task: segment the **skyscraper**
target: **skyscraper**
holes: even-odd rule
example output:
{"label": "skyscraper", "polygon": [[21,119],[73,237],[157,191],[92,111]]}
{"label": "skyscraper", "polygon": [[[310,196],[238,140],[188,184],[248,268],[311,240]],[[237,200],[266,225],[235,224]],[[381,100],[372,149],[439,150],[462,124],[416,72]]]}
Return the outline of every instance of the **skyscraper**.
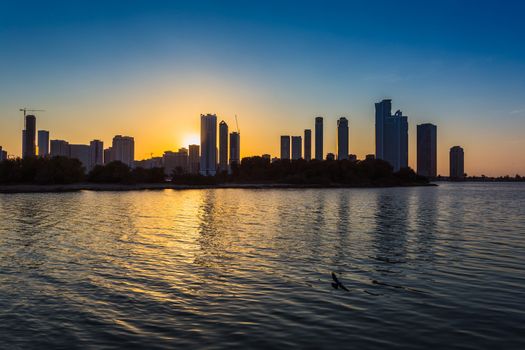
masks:
{"label": "skyscraper", "polygon": [[112,147],[107,147],[109,148],[104,149],[103,154],[104,165],[111,163],[113,160],[113,151]]}
{"label": "skyscraper", "polygon": [[129,167],[133,167],[134,161],[134,138],[127,136],[116,135],[113,139],[112,144],[112,161],[119,161],[129,166]]}
{"label": "skyscraper", "polygon": [[455,146],[450,149],[450,178],[455,180],[464,179],[464,149],[459,146]]}
{"label": "skyscraper", "polygon": [[38,156],[41,157],[47,157],[49,154],[49,131],[43,130],[39,130],[38,133]]}
{"label": "skyscraper", "polygon": [[392,165],[394,172],[402,168],[408,167],[408,124],[407,117],[399,110],[393,115],[391,115],[391,100],[387,99],[375,104],[376,152],[376,159],[382,159],[388,162]]}
{"label": "skyscraper", "polygon": [[201,175],[208,176],[213,176],[216,174],[217,164],[217,118],[215,114],[209,114],[205,115],[201,114],[201,147],[200,170]]}
{"label": "skyscraper", "polygon": [[68,142],[63,140],[51,140],[50,143],[50,153],[52,157],[58,156],[65,157],[70,157],[70,146]]}
{"label": "skyscraper", "polygon": [[240,133],[238,132],[234,132],[230,133],[230,165],[231,165],[235,164],[240,165]]}
{"label": "skyscraper", "polygon": [[224,121],[219,122],[219,171],[221,172],[228,171],[228,124]]}
{"label": "skyscraper", "polygon": [[33,115],[25,115],[25,129],[23,132],[23,158],[32,157],[36,156],[36,146],[35,142],[36,136],[36,117]]}
{"label": "skyscraper", "polygon": [[437,173],[437,127],[429,123],[417,125],[417,174],[422,176],[431,177],[436,177]]}
{"label": "skyscraper", "polygon": [[280,137],[280,159],[283,160],[290,160],[290,136],[285,135]]}
{"label": "skyscraper", "polygon": [[348,159],[349,151],[349,130],[348,121],[345,117],[341,117],[337,122],[337,159],[339,160]]}
{"label": "skyscraper", "polygon": [[89,145],[77,144],[70,144],[69,146],[70,158],[77,159],[81,162],[86,172],[90,171],[90,147]]}
{"label": "skyscraper", "polygon": [[175,174],[180,174],[188,172],[189,158],[188,153],[188,149],[184,148],[180,148],[177,152],[168,151],[164,152],[162,160],[163,165],[164,169],[166,175],[173,175],[175,171]]}
{"label": "skyscraper", "polygon": [[291,139],[291,143],[292,143],[291,147],[292,153],[292,158],[293,160],[297,160],[302,158],[302,137],[300,136],[292,136]]}
{"label": "skyscraper", "polygon": [[305,129],[304,132],[304,158],[306,161],[310,161],[311,159],[311,130],[309,129]]}
{"label": "skyscraper", "polygon": [[189,145],[189,154],[188,161],[189,173],[193,174],[197,174],[199,173],[200,153],[200,146],[198,145]]}
{"label": "skyscraper", "polygon": [[323,160],[323,118],[321,117],[316,117],[315,120],[315,159],[318,160]]}
{"label": "skyscraper", "polygon": [[99,140],[94,140],[90,142],[90,149],[89,170],[93,169],[96,165],[102,165],[104,164],[103,157],[104,148],[103,147],[103,142]]}

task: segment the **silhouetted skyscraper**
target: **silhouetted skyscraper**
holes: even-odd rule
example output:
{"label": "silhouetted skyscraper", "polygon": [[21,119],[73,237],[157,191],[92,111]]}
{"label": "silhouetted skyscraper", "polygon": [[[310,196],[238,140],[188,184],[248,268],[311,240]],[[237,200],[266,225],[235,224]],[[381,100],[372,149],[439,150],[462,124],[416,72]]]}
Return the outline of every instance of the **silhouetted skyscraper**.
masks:
{"label": "silhouetted skyscraper", "polygon": [[323,160],[323,118],[321,117],[316,117],[315,120],[315,159],[318,160]]}
{"label": "silhouetted skyscraper", "polygon": [[402,168],[408,167],[408,124],[407,117],[402,115],[402,113],[399,109],[394,115],[391,115],[391,100],[387,99],[375,104],[376,150],[376,159],[382,159],[388,162],[392,165],[394,172]]}
{"label": "silhouetted skyscraper", "polygon": [[104,165],[111,163],[113,160],[113,151],[112,147],[107,147],[109,148],[104,149],[103,154],[104,161]]}
{"label": "silhouetted skyscraper", "polygon": [[300,136],[292,136],[291,139],[291,148],[292,158],[293,160],[297,160],[302,158],[302,137]]}
{"label": "silhouetted skyscraper", "polygon": [[184,148],[180,148],[177,152],[168,151],[164,152],[163,156],[162,161],[164,168],[165,174],[170,176],[176,174],[182,174],[188,172],[189,158],[188,153],[188,149]]}
{"label": "silhouetted skyscraper", "polygon": [[200,146],[198,145],[189,145],[189,157],[188,159],[189,173],[193,174],[197,174],[199,173],[200,153]]}
{"label": "silhouetted skyscraper", "polygon": [[41,157],[47,157],[49,154],[49,131],[43,130],[39,130],[38,133],[38,156]]}
{"label": "silhouetted skyscraper", "polygon": [[437,127],[429,123],[424,124],[417,125],[417,174],[428,177],[436,177],[437,173]]}
{"label": "silhouetted skyscraper", "polygon": [[77,144],[70,144],[69,146],[70,158],[77,159],[81,162],[83,167],[86,173],[90,170],[90,147],[89,145]]}
{"label": "silhouetted skyscraper", "polygon": [[205,115],[201,114],[201,147],[200,170],[201,175],[208,176],[213,176],[216,174],[217,166],[217,118],[215,114],[209,114]]}
{"label": "silhouetted skyscraper", "polygon": [[459,146],[455,146],[450,149],[450,179],[463,179],[465,174],[464,167],[464,149]]}
{"label": "silhouetted skyscraper", "polygon": [[304,129],[304,158],[306,161],[310,161],[311,159],[311,145],[312,147],[311,138],[311,131],[310,129],[306,129],[305,131]]}
{"label": "silhouetted skyscraper", "polygon": [[25,129],[23,132],[23,158],[32,157],[36,157],[36,145],[35,141],[36,137],[36,117],[33,115],[25,115]]}
{"label": "silhouetted skyscraper", "polygon": [[290,136],[286,136],[281,136],[280,141],[280,156],[281,160],[290,160]]}
{"label": "silhouetted skyscraper", "polygon": [[230,165],[231,165],[235,164],[240,165],[241,160],[240,159],[240,133],[238,132],[234,132],[230,133]]}
{"label": "silhouetted skyscraper", "polygon": [[348,159],[349,151],[349,132],[348,121],[345,117],[341,117],[337,122],[337,159],[339,160]]}
{"label": "silhouetted skyscraper", "polygon": [[127,136],[116,135],[113,139],[112,144],[112,161],[119,161],[129,166],[129,167],[133,167],[134,161],[134,138]]}
{"label": "silhouetted skyscraper", "polygon": [[57,156],[66,157],[70,157],[70,146],[68,142],[63,140],[51,140],[50,143],[50,155],[53,157]]}
{"label": "silhouetted skyscraper", "polygon": [[90,142],[90,149],[89,170],[93,169],[96,165],[102,165],[104,164],[103,157],[103,153],[104,151],[103,146],[103,142],[99,140],[94,140]]}
{"label": "silhouetted skyscraper", "polygon": [[228,171],[228,126],[226,122],[222,121],[219,124],[219,172]]}

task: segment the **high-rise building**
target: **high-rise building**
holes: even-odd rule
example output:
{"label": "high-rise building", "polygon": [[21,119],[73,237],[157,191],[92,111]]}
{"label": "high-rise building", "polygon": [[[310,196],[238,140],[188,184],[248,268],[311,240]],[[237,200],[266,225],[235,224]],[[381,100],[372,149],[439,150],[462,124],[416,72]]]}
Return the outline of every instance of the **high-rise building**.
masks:
{"label": "high-rise building", "polygon": [[112,161],[119,161],[131,167],[134,165],[134,138],[127,136],[116,135],[113,139],[112,144]]}
{"label": "high-rise building", "polygon": [[304,158],[306,161],[310,161],[311,159],[311,130],[309,129],[305,129],[304,132]]}
{"label": "high-rise building", "polygon": [[188,165],[189,158],[188,153],[188,149],[184,148],[180,148],[177,152],[168,151],[164,152],[163,158],[163,162],[164,170],[166,175],[171,175],[175,173],[180,174],[188,172]]}
{"label": "high-rise building", "polygon": [[66,157],[70,157],[70,146],[68,142],[63,140],[51,140],[50,143],[50,155],[53,157],[57,156]]}
{"label": "high-rise building", "polygon": [[316,117],[315,120],[315,159],[318,160],[323,160],[323,118],[321,117]]}
{"label": "high-rise building", "polygon": [[228,171],[228,124],[224,121],[219,122],[219,171],[221,172]]}
{"label": "high-rise building", "polygon": [[7,159],[7,151],[3,150],[1,145],[0,147],[0,161],[8,160]]}
{"label": "high-rise building", "polygon": [[376,151],[375,158],[384,160],[388,162],[392,165],[394,172],[402,168],[408,167],[408,121],[406,115],[405,117],[399,109],[393,116],[391,113],[391,100],[387,99],[375,104],[375,117]]}
{"label": "high-rise building", "polygon": [[240,159],[240,133],[238,132],[233,132],[231,133],[230,134],[230,165],[235,164],[240,165],[241,160]]}
{"label": "high-rise building", "polygon": [[337,122],[337,159],[339,160],[348,159],[349,151],[349,130],[348,121],[346,117],[341,117]]}
{"label": "high-rise building", "polygon": [[280,137],[280,159],[283,160],[290,160],[290,136],[285,135]]}
{"label": "high-rise building", "polygon": [[200,153],[200,146],[198,145],[189,145],[188,170],[189,169],[189,174],[197,174],[199,173]]}
{"label": "high-rise building", "polygon": [[49,131],[43,130],[39,130],[38,133],[38,156],[41,157],[45,157],[49,156]]}
{"label": "high-rise building", "polygon": [[465,174],[464,167],[464,149],[459,146],[455,146],[450,149],[450,179],[463,179]]}
{"label": "high-rise building", "polygon": [[213,176],[216,174],[217,166],[217,118],[215,114],[209,114],[205,115],[201,114],[201,147],[200,170],[201,175],[208,176]]}
{"label": "high-rise building", "polygon": [[428,123],[417,125],[417,174],[426,177],[436,177],[437,173],[437,128],[435,125]]}
{"label": "high-rise building", "polygon": [[90,146],[88,145],[76,144],[70,144],[69,146],[70,154],[70,158],[78,159],[83,164],[81,165],[85,168],[85,172],[90,170]]}
{"label": "high-rise building", "polygon": [[104,150],[103,146],[103,142],[99,140],[94,140],[90,142],[90,155],[89,166],[88,170],[92,170],[95,166],[104,164],[103,157]]}
{"label": "high-rise building", "polygon": [[153,158],[146,159],[139,161],[134,161],[134,168],[138,168],[140,167],[146,169],[159,168],[163,167],[162,158],[163,157],[151,157]]}
{"label": "high-rise building", "polygon": [[103,153],[103,157],[104,165],[111,163],[113,160],[113,151],[112,147],[107,147],[109,148],[104,149]]}
{"label": "high-rise building", "polygon": [[36,145],[35,141],[36,137],[36,117],[33,115],[25,115],[25,128],[23,132],[23,158],[32,157],[36,157]]}
{"label": "high-rise building", "polygon": [[292,160],[298,160],[302,158],[302,137],[300,136],[292,136],[291,139],[291,146]]}

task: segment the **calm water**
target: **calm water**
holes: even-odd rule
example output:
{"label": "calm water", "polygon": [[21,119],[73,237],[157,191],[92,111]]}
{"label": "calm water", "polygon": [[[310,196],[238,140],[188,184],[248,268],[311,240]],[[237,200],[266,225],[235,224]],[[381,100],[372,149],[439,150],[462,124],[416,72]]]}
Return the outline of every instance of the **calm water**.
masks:
{"label": "calm water", "polygon": [[[436,188],[354,189],[315,190],[209,190],[43,194],[0,195],[0,348],[36,348],[117,347],[178,348],[182,347],[231,348],[295,347],[310,348],[418,348],[451,345],[455,348],[525,348],[525,184],[443,184]],[[350,292],[331,288],[331,270],[337,273]]]}

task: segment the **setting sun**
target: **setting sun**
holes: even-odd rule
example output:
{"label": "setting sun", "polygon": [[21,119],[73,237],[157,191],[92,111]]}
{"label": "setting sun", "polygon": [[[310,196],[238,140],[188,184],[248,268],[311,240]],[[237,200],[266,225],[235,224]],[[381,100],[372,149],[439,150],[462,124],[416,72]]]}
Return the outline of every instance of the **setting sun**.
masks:
{"label": "setting sun", "polygon": [[195,144],[199,145],[200,143],[200,138],[198,134],[187,134],[189,135],[185,135],[183,139],[183,147],[187,147],[190,145]]}

